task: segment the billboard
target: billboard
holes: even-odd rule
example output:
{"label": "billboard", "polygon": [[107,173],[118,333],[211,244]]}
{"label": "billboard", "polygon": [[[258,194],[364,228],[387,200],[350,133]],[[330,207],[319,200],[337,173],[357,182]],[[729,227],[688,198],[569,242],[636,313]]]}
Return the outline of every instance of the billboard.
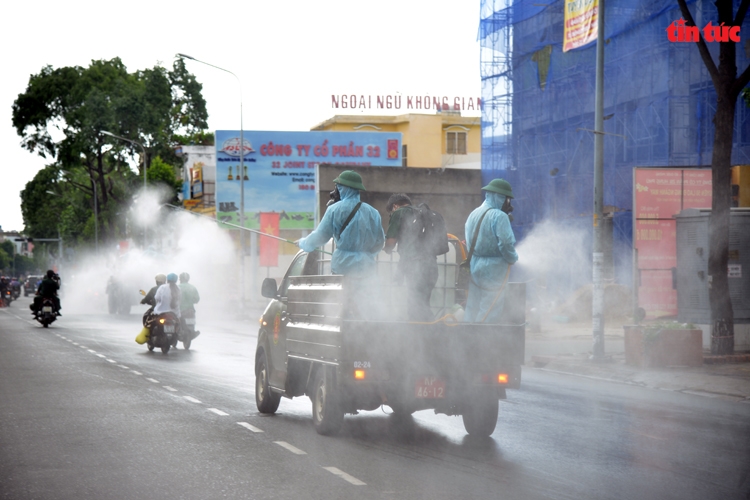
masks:
{"label": "billboard", "polygon": [[634,168],[634,211],[634,242],[637,253],[636,265],[639,306],[645,310],[648,318],[677,315],[677,294],[673,286],[672,268],[676,267],[676,221],[673,217],[683,209],[711,207],[712,193],[711,169],[683,168]]}
{"label": "billboard", "polygon": [[[244,191],[245,227],[259,229],[261,212],[279,212],[279,229],[313,229],[316,198],[315,167],[320,163],[361,166],[401,167],[401,133],[389,132],[316,132],[243,131],[244,145],[240,144],[240,132],[219,130],[215,132],[216,156],[216,194],[217,220],[239,225],[241,185],[244,178]],[[241,171],[240,157],[244,151],[244,171]]]}

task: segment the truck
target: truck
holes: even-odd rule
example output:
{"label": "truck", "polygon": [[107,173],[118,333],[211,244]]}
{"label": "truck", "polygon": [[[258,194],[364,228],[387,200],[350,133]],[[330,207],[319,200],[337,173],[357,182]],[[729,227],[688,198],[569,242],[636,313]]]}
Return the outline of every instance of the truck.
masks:
{"label": "truck", "polygon": [[[386,405],[392,408],[394,419],[432,408],[436,414],[460,416],[469,435],[487,437],[495,431],[498,415],[498,401],[506,398],[506,389],[520,389],[525,342],[525,283],[507,283],[504,324],[482,324],[462,323],[449,313],[432,322],[410,322],[398,315],[389,313],[376,319],[364,319],[353,314],[351,301],[359,281],[321,272],[325,260],[319,251],[308,253],[301,251],[294,258],[280,283],[270,277],[263,281],[261,294],[270,300],[261,317],[255,357],[255,392],[257,409],[264,414],[275,414],[282,399],[307,395],[312,402],[312,418],[316,431],[324,436],[339,433],[346,414],[356,414]],[[457,265],[449,263],[447,269],[456,276]],[[374,289],[366,295],[377,296]]]}

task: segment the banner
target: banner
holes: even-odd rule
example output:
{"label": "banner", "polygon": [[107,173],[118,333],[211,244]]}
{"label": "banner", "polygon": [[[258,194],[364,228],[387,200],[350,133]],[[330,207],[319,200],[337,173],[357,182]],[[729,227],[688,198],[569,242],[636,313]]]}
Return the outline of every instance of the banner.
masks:
{"label": "banner", "polygon": [[563,52],[581,47],[591,42],[596,41],[598,28],[598,11],[599,4],[598,0],[565,0],[564,15],[564,33]]}
{"label": "banner", "polygon": [[[278,265],[278,254],[279,240],[259,235],[259,248],[260,252],[259,263],[260,266],[275,267]],[[279,236],[279,213],[271,212],[261,212],[259,218],[261,232],[271,235]]]}
{"label": "banner", "polygon": [[[244,227],[258,230],[260,212],[278,212],[280,229],[314,229],[316,202],[315,166],[321,163],[358,166],[401,167],[401,132],[325,132],[321,131],[299,132],[243,131],[244,146],[240,147],[239,131],[216,131],[216,201],[218,221],[240,225],[241,193],[244,189]],[[242,167],[240,163],[240,150],[245,152]],[[329,192],[334,186],[323,186]]]}
{"label": "banner", "polygon": [[635,168],[633,186],[634,245],[637,251],[636,274],[639,306],[645,310],[648,318],[677,315],[677,294],[672,285],[672,268],[676,266],[676,221],[672,216],[687,208],[704,208],[711,207],[712,195],[712,178],[710,169],[650,168]]}

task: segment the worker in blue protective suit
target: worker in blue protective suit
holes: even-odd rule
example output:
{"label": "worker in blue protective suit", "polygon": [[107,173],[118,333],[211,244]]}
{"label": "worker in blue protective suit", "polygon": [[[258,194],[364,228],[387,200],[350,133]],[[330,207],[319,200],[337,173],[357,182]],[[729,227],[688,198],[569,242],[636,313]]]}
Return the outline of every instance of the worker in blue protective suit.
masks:
{"label": "worker in blue protective suit", "polygon": [[[468,248],[471,252],[471,244],[475,245],[470,264],[471,280],[463,321],[479,323],[501,323],[509,268],[519,259],[514,246],[516,241],[510,224],[511,200],[513,196],[511,184],[502,179],[495,179],[482,189],[485,193],[485,202],[470,214],[465,225],[465,232]],[[475,244],[473,240],[478,224],[479,228]]]}
{"label": "worker in blue protective suit", "polygon": [[333,237],[336,246],[331,259],[331,273],[345,275],[344,286],[347,290],[344,314],[346,318],[361,319],[376,319],[384,313],[380,308],[381,301],[377,299],[376,257],[384,245],[385,237],[379,212],[371,206],[360,201],[360,192],[365,190],[361,176],[353,171],[343,171],[334,181],[333,203],[329,205],[323,218],[317,228],[307,237],[300,239],[297,243],[302,250],[310,252],[324,245]]}

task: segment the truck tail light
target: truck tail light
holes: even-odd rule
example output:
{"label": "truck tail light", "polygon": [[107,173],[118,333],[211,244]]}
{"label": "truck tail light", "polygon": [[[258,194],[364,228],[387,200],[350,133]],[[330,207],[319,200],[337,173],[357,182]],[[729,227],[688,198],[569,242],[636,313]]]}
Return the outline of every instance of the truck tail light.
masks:
{"label": "truck tail light", "polygon": [[365,370],[360,369],[356,369],[354,372],[354,378],[357,380],[364,380],[366,375]]}
{"label": "truck tail light", "polygon": [[506,373],[500,373],[495,375],[487,374],[483,374],[480,379],[482,384],[492,384],[507,385],[509,381],[509,375]]}
{"label": "truck tail light", "polygon": [[497,382],[500,384],[504,385],[508,383],[509,379],[509,378],[508,374],[502,373],[497,375]]}

